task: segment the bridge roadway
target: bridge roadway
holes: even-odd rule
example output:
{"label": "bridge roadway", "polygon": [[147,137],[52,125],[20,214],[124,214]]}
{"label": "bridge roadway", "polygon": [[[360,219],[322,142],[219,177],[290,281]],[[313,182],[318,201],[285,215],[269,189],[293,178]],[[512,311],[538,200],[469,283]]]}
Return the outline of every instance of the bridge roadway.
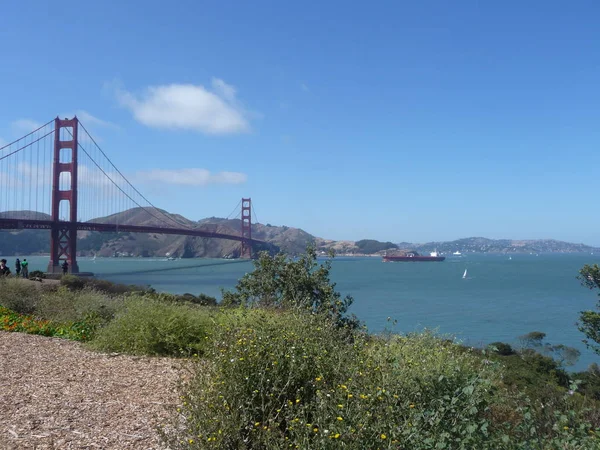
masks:
{"label": "bridge roadway", "polygon": [[[87,222],[76,222],[77,230],[107,232],[124,232],[147,233],[169,234],[221,239],[240,241],[244,240],[242,236],[211,232],[210,231],[180,228],[164,228],[148,226],[122,225]],[[9,230],[32,229],[52,229],[53,224],[52,220],[14,219],[0,218],[0,229]],[[248,239],[253,244],[260,244],[267,245],[265,241],[253,239]],[[66,221],[61,221],[57,223],[67,227],[72,222]]]}

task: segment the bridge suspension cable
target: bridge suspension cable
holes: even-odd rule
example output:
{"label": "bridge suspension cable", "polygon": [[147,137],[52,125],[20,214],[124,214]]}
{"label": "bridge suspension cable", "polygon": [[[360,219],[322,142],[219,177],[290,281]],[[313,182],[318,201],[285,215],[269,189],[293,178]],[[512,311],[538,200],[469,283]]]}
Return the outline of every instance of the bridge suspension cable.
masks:
{"label": "bridge suspension cable", "polygon": [[241,203],[241,199],[232,211],[226,218],[227,220],[235,216],[233,215],[237,213],[238,213],[235,217],[236,217],[236,219],[238,214],[241,218],[241,211],[240,207]]}
{"label": "bridge suspension cable", "polygon": [[[39,213],[50,213],[50,203],[45,196],[46,186],[51,183],[50,170],[45,163],[47,156],[47,143],[52,140],[56,129],[52,126],[53,120],[42,125],[36,126],[34,130],[19,138],[0,147],[0,210],[4,218],[13,217],[20,219],[33,219],[40,218]],[[44,165],[40,165],[43,160]]]}
{"label": "bridge suspension cable", "polygon": [[259,223],[255,210],[256,210],[255,203],[254,205],[253,203],[251,212],[253,217],[253,222],[254,224],[258,224]]}
{"label": "bridge suspension cable", "polygon": [[[33,141],[7,154],[0,157],[0,160],[3,160],[24,150],[30,147],[31,145],[36,143],[40,141],[50,135],[54,133],[54,130],[53,130],[49,132],[40,137]],[[25,138],[25,137],[4,146],[5,147],[0,148],[0,150],[2,150],[8,147],[16,142]],[[31,135],[31,133],[27,135],[27,136]]]}
{"label": "bridge suspension cable", "polygon": [[178,221],[165,214],[144,196],[123,174],[106,154],[85,127],[80,120],[79,123],[86,136],[93,145],[107,161],[111,167],[131,189],[134,192],[151,207],[163,217],[158,216],[137,201],[127,192],[107,173],[90,153],[85,149],[81,143],[77,144],[80,148],[90,160],[102,173],[110,182],[113,186],[130,200],[138,207],[157,220],[168,226],[173,227],[173,226],[190,229],[189,225]]}
{"label": "bridge suspension cable", "polygon": [[[0,146],[0,151],[1,151],[26,138],[34,134],[43,128],[54,122],[54,119],[38,127],[38,128],[27,134],[9,143],[2,146]],[[52,129],[51,133],[55,131]]]}

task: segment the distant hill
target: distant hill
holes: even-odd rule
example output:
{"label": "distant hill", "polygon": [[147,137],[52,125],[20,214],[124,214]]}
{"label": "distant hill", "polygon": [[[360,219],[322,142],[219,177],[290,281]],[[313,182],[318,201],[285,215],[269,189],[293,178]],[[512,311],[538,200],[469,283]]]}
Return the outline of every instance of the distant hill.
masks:
{"label": "distant hill", "polygon": [[[20,231],[0,231],[0,254],[5,256],[12,255],[29,255],[41,253],[49,253],[50,249],[49,239],[50,235],[48,230],[24,230]],[[52,218],[48,214],[31,211],[7,211],[5,212],[0,212],[0,218],[8,217],[18,219],[49,220]]]}
{"label": "distant hill", "polygon": [[[315,245],[319,252],[327,253],[332,250],[337,254],[354,255],[368,255],[383,254],[386,250],[401,249],[411,249],[423,253],[435,250],[447,254],[457,251],[464,252],[491,253],[600,252],[600,249],[581,244],[575,244],[553,240],[495,240],[479,237],[466,238],[448,242],[411,243],[406,242],[396,243],[366,239],[358,241],[338,241],[316,237],[299,228],[258,224],[252,224],[252,237],[269,243],[272,251],[280,250],[292,255],[303,253],[309,243]],[[236,257],[239,251],[239,242],[225,240],[175,235],[126,233],[105,233],[82,231],[78,233],[78,251],[81,255],[162,257],[168,254],[177,257]],[[240,234],[241,219],[206,218],[196,222],[179,215],[160,210],[135,208],[115,215],[94,219],[95,222],[106,222],[145,226],[159,226],[168,220],[186,227],[228,234]],[[0,254],[5,256],[16,255],[29,255],[49,252],[49,230],[44,230],[0,231]],[[0,212],[0,217],[34,218],[41,220],[50,220],[50,215],[31,211]]]}
{"label": "distant hill", "polygon": [[403,249],[408,248],[423,252],[436,250],[439,252],[448,254],[458,251],[462,253],[566,253],[591,252],[600,252],[600,249],[583,244],[571,243],[555,240],[548,239],[536,240],[520,240],[500,239],[496,240],[480,237],[470,237],[447,242],[430,242],[421,244],[399,243],[398,247]]}
{"label": "distant hill", "polygon": [[0,218],[26,219],[35,220],[51,220],[51,216],[47,214],[39,212],[33,211],[23,210],[25,211],[8,211],[0,212]]}

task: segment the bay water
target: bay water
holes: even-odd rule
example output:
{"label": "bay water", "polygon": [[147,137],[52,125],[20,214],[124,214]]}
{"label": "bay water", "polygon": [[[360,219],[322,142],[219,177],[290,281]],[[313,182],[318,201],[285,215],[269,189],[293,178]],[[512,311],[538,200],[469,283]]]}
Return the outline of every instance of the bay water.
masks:
{"label": "bay water", "polygon": [[[587,349],[581,341],[583,337],[575,325],[579,311],[595,308],[598,293],[582,287],[576,277],[583,264],[600,263],[600,255],[582,254],[514,254],[510,256],[493,254],[470,254],[459,257],[448,256],[445,262],[400,262],[382,263],[381,258],[334,258],[331,277],[343,295],[352,295],[355,301],[350,310],[374,332],[386,330],[404,333],[432,329],[455,337],[466,345],[481,347],[496,340],[518,345],[518,336],[534,331],[544,331],[547,343],[573,346],[583,353],[573,369],[582,371],[592,362],[600,363],[600,357]],[[180,294],[188,292],[196,295],[202,293],[221,298],[221,289],[233,289],[239,278],[254,268],[251,262],[215,259],[187,259],[170,261],[158,258],[79,258],[80,270],[92,272],[99,278],[126,284],[149,285],[160,291]],[[48,257],[26,257],[30,263],[30,271],[47,269]],[[12,269],[15,257],[8,257]],[[465,269],[469,272],[466,278],[462,278]]]}

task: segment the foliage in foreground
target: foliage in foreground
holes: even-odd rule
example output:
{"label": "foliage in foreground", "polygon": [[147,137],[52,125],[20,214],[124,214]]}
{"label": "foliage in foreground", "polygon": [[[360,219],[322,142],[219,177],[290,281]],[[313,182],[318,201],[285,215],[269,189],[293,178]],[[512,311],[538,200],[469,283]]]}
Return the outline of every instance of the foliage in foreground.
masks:
{"label": "foliage in foreground", "polygon": [[256,306],[266,308],[289,308],[307,311],[327,316],[339,326],[344,327],[357,328],[359,323],[356,317],[345,315],[353,302],[352,296],[342,297],[340,293],[335,290],[336,284],[330,281],[331,260],[327,260],[322,264],[317,263],[316,248],[310,245],[304,254],[296,258],[291,258],[283,253],[272,256],[265,252],[260,253],[258,259],[254,261],[254,270],[240,279],[234,291],[224,291],[222,304],[226,306]]}
{"label": "foliage in foreground", "polygon": [[289,311],[274,311],[253,309],[231,318],[218,326],[208,355],[210,362],[201,365],[190,382],[181,387],[182,401],[179,420],[165,438],[173,448],[273,449],[290,447],[308,449],[347,448],[352,449],[401,448],[422,449],[445,448],[594,448],[595,441],[581,413],[569,412],[570,398],[554,401],[542,427],[540,411],[531,400],[503,389],[501,381],[501,366],[451,342],[439,339],[430,334],[378,338],[355,332],[350,340],[347,332],[321,316]]}
{"label": "foliage in foreground", "polygon": [[52,285],[34,285],[19,279],[9,278],[0,278],[0,305],[17,316],[31,318],[27,323],[47,323],[39,330],[30,326],[24,328],[14,327],[9,331],[20,331],[79,340],[88,340],[92,338],[96,329],[107,323],[111,320],[119,300],[107,296],[101,293],[87,289],[77,292],[72,292],[65,288]]}
{"label": "foliage in foreground", "polygon": [[[590,310],[581,312],[578,327],[581,332],[588,338],[583,341],[587,346],[600,355],[600,298],[596,305],[596,311]],[[586,265],[580,270],[580,274],[578,278],[584,286],[590,289],[600,289],[600,268],[597,264],[591,265]]]}
{"label": "foliage in foreground", "polygon": [[194,307],[190,305],[158,300],[150,296],[133,295],[126,298],[112,321],[98,331],[93,341],[90,345],[97,350],[126,353],[135,355],[188,356],[194,354],[202,354],[207,344],[209,333],[213,326],[212,313],[210,309]]}
{"label": "foliage in foreground", "polygon": [[32,316],[20,314],[0,306],[0,331],[17,332],[64,338],[81,341],[87,341],[92,337],[94,329],[94,324],[89,322],[83,321],[75,323],[69,323],[63,324],[52,322],[48,320],[38,319]]}

